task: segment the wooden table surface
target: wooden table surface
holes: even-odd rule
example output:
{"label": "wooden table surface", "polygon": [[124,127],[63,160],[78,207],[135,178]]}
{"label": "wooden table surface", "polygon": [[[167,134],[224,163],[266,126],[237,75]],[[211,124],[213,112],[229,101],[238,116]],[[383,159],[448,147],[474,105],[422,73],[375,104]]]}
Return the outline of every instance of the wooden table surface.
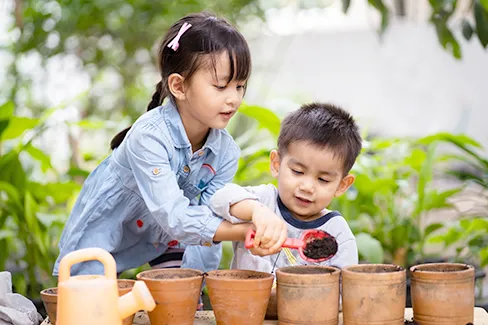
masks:
{"label": "wooden table surface", "polygon": [[[216,324],[213,312],[211,311],[200,311],[196,313],[194,325],[214,325]],[[488,325],[488,313],[482,308],[476,307],[474,311],[474,325]],[[135,317],[133,325],[149,325],[150,323],[147,314],[144,312],[138,312]],[[405,319],[412,320],[412,308],[406,308],[405,313]],[[277,321],[271,320],[265,320],[263,325],[273,325],[277,324]],[[339,325],[343,325],[342,318],[342,314],[339,314]],[[52,323],[50,323],[47,318],[41,325],[47,325]]]}

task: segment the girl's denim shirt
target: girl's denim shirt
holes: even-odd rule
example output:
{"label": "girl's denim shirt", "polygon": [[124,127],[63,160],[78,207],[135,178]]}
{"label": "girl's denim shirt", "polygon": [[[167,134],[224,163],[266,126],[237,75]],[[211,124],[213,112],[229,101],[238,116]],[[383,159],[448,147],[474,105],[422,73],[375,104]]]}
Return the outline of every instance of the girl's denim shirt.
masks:
{"label": "girl's denim shirt", "polygon": [[[211,196],[231,180],[236,173],[240,150],[226,130],[211,129],[204,147],[193,153],[178,111],[172,101],[164,105],[145,113],[134,123],[123,142],[87,178],[63,231],[59,245],[60,251],[52,274],[57,275],[60,260],[68,253],[82,248],[95,247],[103,248],[113,255],[117,264],[117,272],[140,266],[159,256],[169,247],[177,246],[186,248],[182,267],[196,268],[205,271],[218,268],[222,248],[213,242],[213,236],[223,219],[214,215],[208,207]],[[84,262],[73,266],[70,274],[103,274],[103,265],[98,262]]]}

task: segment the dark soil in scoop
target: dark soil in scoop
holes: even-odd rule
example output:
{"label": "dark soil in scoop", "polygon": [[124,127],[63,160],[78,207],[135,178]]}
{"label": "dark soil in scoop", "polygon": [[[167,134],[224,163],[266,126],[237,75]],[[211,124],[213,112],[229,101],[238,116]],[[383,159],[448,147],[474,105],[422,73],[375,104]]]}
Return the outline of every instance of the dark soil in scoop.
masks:
{"label": "dark soil in scoop", "polygon": [[303,252],[309,258],[316,259],[325,258],[336,253],[338,249],[338,245],[334,237],[327,237],[322,239],[316,239],[306,244],[306,246]]}

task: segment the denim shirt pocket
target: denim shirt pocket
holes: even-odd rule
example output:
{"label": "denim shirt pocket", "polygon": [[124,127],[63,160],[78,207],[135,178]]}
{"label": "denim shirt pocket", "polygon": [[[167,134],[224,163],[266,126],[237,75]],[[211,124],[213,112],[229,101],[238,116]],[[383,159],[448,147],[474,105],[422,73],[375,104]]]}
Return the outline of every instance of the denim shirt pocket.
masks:
{"label": "denim shirt pocket", "polygon": [[188,198],[190,201],[194,198],[198,196],[203,191],[192,183],[186,175],[182,175],[178,173],[178,184],[181,190],[183,190],[184,196]]}

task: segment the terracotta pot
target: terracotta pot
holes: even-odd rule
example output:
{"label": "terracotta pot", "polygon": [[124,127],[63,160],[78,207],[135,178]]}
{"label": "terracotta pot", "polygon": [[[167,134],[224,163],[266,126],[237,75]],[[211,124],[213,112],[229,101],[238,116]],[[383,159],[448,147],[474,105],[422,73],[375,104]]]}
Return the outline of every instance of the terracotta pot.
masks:
{"label": "terracotta pot", "polygon": [[193,325],[196,310],[201,291],[203,276],[203,272],[193,269],[179,268],[177,269],[158,269],[145,271],[137,274],[137,279],[145,282],[151,293],[156,303],[156,307],[152,312],[148,312],[151,324],[168,324]]}
{"label": "terracotta pot", "polygon": [[273,320],[277,320],[278,318],[277,305],[277,295],[276,288],[272,288],[271,294],[270,297],[267,308],[265,319]]}
{"label": "terracotta pot", "polygon": [[[118,285],[118,289],[119,297],[122,296],[131,291],[136,281],[135,280],[123,279],[118,279],[117,281]],[[132,325],[135,314],[132,315],[127,317],[123,320],[123,325]]]}
{"label": "terracotta pot", "polygon": [[380,325],[403,325],[406,299],[406,271],[401,267],[396,265],[380,264],[360,264],[346,267],[342,269],[342,307],[343,311],[344,325],[367,325],[371,324]]}
{"label": "terracotta pot", "polygon": [[217,270],[210,271],[206,277],[206,284],[208,291],[210,300],[215,316],[218,325],[262,325],[264,320],[274,278],[273,274],[261,272],[245,270]]}
{"label": "terracotta pot", "polygon": [[277,295],[278,317],[278,324],[282,325],[303,324],[313,324],[334,325],[338,325],[339,303],[339,290],[340,270],[334,267],[322,266],[292,266],[278,269],[276,273],[277,277]]}
{"label": "terracotta pot", "polygon": [[474,267],[470,265],[451,263],[433,263],[413,266],[410,268],[411,280],[411,290],[414,319],[419,325],[432,325],[436,324],[451,325],[473,323],[474,319],[475,293],[475,272]]}
{"label": "terracotta pot", "polygon": [[52,287],[54,288],[49,288],[41,291],[40,293],[44,306],[49,318],[51,324],[55,324],[56,323],[57,313],[57,297],[58,291],[57,287]]}

